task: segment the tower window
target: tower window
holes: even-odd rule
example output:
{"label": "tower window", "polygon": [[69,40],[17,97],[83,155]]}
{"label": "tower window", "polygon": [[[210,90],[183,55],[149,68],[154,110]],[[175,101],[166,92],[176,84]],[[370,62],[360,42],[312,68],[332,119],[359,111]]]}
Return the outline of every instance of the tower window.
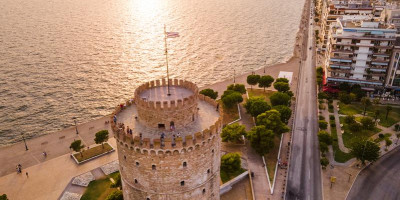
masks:
{"label": "tower window", "polygon": [[146,200],[150,200],[150,198],[146,198]]}
{"label": "tower window", "polygon": [[158,124],[158,128],[163,129],[165,129],[165,124]]}
{"label": "tower window", "polygon": [[183,186],[185,185],[185,181],[181,181],[180,183],[182,187]]}
{"label": "tower window", "polygon": [[138,183],[137,179],[134,179],[134,182],[137,183]]}
{"label": "tower window", "polygon": [[209,170],[208,168],[207,173],[210,173],[210,169]]}
{"label": "tower window", "polygon": [[183,162],[183,167],[187,167],[187,162]]}
{"label": "tower window", "polygon": [[136,162],[136,166],[139,166],[139,162]]}
{"label": "tower window", "polygon": [[214,153],[214,149],[212,149],[212,153]]}
{"label": "tower window", "polygon": [[156,170],[156,165],[152,165],[152,170]]}
{"label": "tower window", "polygon": [[206,190],[204,189],[203,188],[202,193],[205,194]]}
{"label": "tower window", "polygon": [[126,156],[124,154],[124,160],[126,160]]}

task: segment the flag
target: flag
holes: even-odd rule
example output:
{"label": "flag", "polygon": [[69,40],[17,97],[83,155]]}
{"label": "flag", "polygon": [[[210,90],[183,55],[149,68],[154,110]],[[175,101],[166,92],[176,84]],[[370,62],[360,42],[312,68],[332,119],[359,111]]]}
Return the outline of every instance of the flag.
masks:
{"label": "flag", "polygon": [[179,33],[177,32],[166,32],[167,38],[174,38],[179,37]]}

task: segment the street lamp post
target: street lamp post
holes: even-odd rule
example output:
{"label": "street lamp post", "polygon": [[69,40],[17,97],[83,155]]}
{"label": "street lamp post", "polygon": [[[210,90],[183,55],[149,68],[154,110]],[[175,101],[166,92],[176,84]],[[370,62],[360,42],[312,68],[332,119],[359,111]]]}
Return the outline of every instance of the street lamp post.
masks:
{"label": "street lamp post", "polygon": [[235,68],[234,70],[233,82],[235,85]]}
{"label": "street lamp post", "polygon": [[77,126],[76,117],[71,118],[74,120],[76,131],[77,136],[79,134]]}
{"label": "street lamp post", "polygon": [[24,135],[25,134],[21,133],[23,141],[24,141],[26,151],[28,151],[29,150],[27,146],[26,141],[24,137]]}

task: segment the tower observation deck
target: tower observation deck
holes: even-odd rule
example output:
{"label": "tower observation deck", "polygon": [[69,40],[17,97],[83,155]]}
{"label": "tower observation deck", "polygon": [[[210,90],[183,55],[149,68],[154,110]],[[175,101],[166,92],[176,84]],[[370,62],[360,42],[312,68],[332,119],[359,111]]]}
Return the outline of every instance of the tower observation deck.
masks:
{"label": "tower observation deck", "polygon": [[124,199],[143,199],[147,200],[160,199],[164,200],[169,199],[173,200],[186,199],[219,199],[219,187],[220,179],[219,175],[220,157],[220,134],[222,126],[222,120],[215,101],[208,97],[198,94],[198,87],[193,83],[183,80],[169,79],[169,93],[166,79],[162,79],[145,83],[137,88],[134,93],[134,97],[118,107],[113,113],[116,118],[116,122],[112,121],[112,128],[117,141],[118,154],[123,187]]}

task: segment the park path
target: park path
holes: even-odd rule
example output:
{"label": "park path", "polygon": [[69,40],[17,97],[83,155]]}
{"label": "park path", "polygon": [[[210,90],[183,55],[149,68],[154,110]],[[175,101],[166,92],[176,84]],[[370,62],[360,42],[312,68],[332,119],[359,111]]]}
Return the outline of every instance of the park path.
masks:
{"label": "park path", "polygon": [[342,128],[341,128],[339,116],[338,111],[338,100],[334,100],[333,103],[334,110],[335,122],[337,131],[338,141],[338,145],[340,150],[346,153],[348,153],[351,151],[346,147],[344,145],[342,135]]}
{"label": "park path", "polygon": [[[247,152],[247,157],[248,167],[251,172],[254,173],[254,177],[252,179],[253,182],[254,196],[256,200],[265,200],[268,198],[269,186],[267,177],[266,173],[262,159],[262,157],[255,152],[251,147],[248,141],[246,146]],[[242,119],[241,118],[240,124],[245,125],[246,127],[246,131],[250,131],[254,124],[252,117],[248,114],[246,112],[242,105],[239,106],[240,110]]]}

